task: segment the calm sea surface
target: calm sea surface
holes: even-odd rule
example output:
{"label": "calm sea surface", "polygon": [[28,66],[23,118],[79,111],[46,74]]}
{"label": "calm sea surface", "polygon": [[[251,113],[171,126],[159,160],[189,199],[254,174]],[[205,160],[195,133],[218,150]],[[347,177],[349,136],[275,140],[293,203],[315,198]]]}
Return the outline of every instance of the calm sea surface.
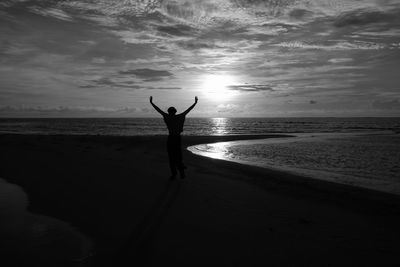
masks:
{"label": "calm sea surface", "polygon": [[[226,142],[211,144],[201,144],[187,148],[192,152],[200,155],[268,168],[272,168],[309,176],[310,177],[359,186],[382,191],[400,194],[400,118],[187,118],[184,131],[185,135],[243,135],[254,134],[259,135],[273,133],[289,133],[297,137],[291,138],[278,138],[259,140]],[[122,135],[126,136],[145,135],[163,135],[168,134],[162,118],[113,118],[99,119],[0,119],[0,133],[31,134],[109,135]]]}
{"label": "calm sea surface", "polygon": [[249,140],[196,145],[188,148],[193,153],[213,158],[217,158],[240,163],[284,171],[333,182],[353,185],[396,194],[400,194],[400,135],[389,131],[384,132],[330,133],[295,134],[295,138],[276,138],[256,140]]}
{"label": "calm sea surface", "polygon": [[[232,135],[255,134],[282,133],[312,133],[316,132],[320,133],[339,132],[361,132],[380,131],[387,130],[400,132],[400,118],[187,118],[185,124],[184,135]],[[0,119],[0,133],[35,134],[112,135],[160,135],[167,134],[166,128],[161,118],[114,118],[56,119],[50,118],[48,119]]]}

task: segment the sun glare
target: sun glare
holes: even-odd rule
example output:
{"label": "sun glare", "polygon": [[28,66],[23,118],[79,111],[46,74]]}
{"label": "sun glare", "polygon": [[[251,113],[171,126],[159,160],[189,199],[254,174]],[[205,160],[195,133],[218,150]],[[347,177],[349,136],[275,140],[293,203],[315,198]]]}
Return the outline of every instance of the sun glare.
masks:
{"label": "sun glare", "polygon": [[228,75],[206,75],[203,79],[202,87],[201,88],[206,97],[218,101],[227,100],[231,98],[235,93],[234,91],[229,89],[229,86],[235,84],[235,80],[232,76]]}

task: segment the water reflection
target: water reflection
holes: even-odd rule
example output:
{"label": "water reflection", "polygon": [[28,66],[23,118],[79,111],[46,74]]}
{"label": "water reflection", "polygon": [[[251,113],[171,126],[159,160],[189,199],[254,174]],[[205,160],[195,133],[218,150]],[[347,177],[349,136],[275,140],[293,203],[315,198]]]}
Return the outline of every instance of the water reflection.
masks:
{"label": "water reflection", "polygon": [[211,121],[212,125],[211,130],[212,128],[212,135],[224,135],[228,133],[227,125],[228,123],[228,119],[226,118],[212,118]]}
{"label": "water reflection", "polygon": [[216,159],[223,159],[228,160],[233,158],[233,155],[230,149],[231,145],[232,147],[232,142],[217,142],[219,143],[203,144],[188,147],[187,149],[193,153],[196,154]]}

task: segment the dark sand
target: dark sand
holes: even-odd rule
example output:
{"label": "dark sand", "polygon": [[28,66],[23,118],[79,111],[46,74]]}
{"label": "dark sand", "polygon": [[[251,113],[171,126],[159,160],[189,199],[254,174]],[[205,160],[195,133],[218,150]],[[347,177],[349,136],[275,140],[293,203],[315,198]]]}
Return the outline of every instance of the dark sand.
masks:
{"label": "dark sand", "polygon": [[[88,237],[94,244],[94,256],[80,262],[70,260],[62,254],[69,250],[64,247],[69,236],[64,234],[51,248],[55,256],[40,260],[43,266],[164,266],[222,265],[236,266],[400,266],[399,248],[400,232],[400,201],[398,196],[310,179],[280,172],[196,156],[185,150],[184,159],[188,167],[186,180],[169,181],[169,172],[165,141],[165,137],[45,136],[1,135],[0,140],[0,177],[23,188],[29,199],[28,209],[31,213],[45,215],[67,223]],[[252,137],[190,137],[184,136],[185,146],[201,143],[256,138]],[[26,252],[14,251],[13,256],[5,255],[10,262],[20,266],[29,261],[28,266],[34,266],[36,252],[28,257],[17,254]],[[49,247],[39,246],[31,249],[45,256]],[[121,264],[124,260],[131,264]]]}

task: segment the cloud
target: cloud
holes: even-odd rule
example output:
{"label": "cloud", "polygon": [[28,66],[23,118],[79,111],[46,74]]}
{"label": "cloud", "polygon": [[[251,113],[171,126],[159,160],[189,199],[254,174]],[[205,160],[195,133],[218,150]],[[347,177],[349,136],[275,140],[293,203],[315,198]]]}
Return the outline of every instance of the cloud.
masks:
{"label": "cloud", "polygon": [[379,100],[375,100],[372,104],[373,107],[377,109],[384,110],[400,110],[400,99],[395,99],[391,100],[383,101]]}
{"label": "cloud", "polygon": [[125,88],[130,90],[141,89],[142,89],[142,87],[138,85],[133,81],[127,80],[120,81],[113,79],[109,77],[103,77],[96,79],[88,81],[91,83],[81,85],[78,87],[86,89],[103,87],[120,88]]}
{"label": "cloud", "polygon": [[96,1],[60,1],[59,6],[66,7],[70,9],[78,10],[83,13],[96,14],[101,14],[110,17],[124,16],[128,17],[135,16],[140,16],[155,12],[161,1],[153,0],[142,0],[138,1],[134,0],[128,0],[124,1],[116,0],[98,0]]}
{"label": "cloud", "polygon": [[304,19],[306,17],[312,16],[313,12],[305,9],[292,9],[294,10],[290,11],[289,16],[297,19]]}
{"label": "cloud", "polygon": [[43,16],[52,17],[60,20],[69,21],[73,21],[73,18],[65,12],[63,10],[55,8],[42,8],[35,6],[29,9],[35,13]]}
{"label": "cloud", "polygon": [[142,88],[145,88],[143,89],[156,90],[179,90],[183,88],[179,87],[155,87],[147,86]]}
{"label": "cloud", "polygon": [[112,30],[111,32],[113,33],[117,36],[124,42],[128,44],[151,45],[159,45],[160,43],[164,44],[166,43],[170,43],[187,39],[187,37],[177,36],[166,36],[160,35],[155,32],[147,30],[137,31],[139,30]]}
{"label": "cloud", "polygon": [[140,58],[128,60],[127,59],[126,63],[131,64],[146,64],[159,63],[171,61],[171,58],[167,57],[163,57],[155,56],[154,57],[148,58]]}
{"label": "cloud", "polygon": [[[131,97],[142,100],[148,90],[181,90],[183,95],[201,88],[201,76],[207,73],[219,73],[229,76],[235,76],[236,82],[226,89],[250,93],[236,94],[241,104],[254,100],[255,92],[268,93],[274,98],[288,95],[307,109],[315,107],[308,105],[308,101],[316,97],[325,103],[328,97],[334,97],[338,94],[354,99],[349,93],[367,95],[374,87],[386,93],[394,91],[399,83],[395,70],[399,68],[399,46],[398,41],[400,21],[395,15],[399,12],[400,3],[396,0],[315,0],[146,0],[86,0],[78,1],[11,0],[0,3],[0,51],[2,66],[0,70],[0,98],[5,105],[75,105],[106,105],[111,101],[115,105],[122,105],[122,98]],[[31,92],[36,94],[26,96],[6,93],[13,90],[17,92]],[[108,96],[118,90],[119,100]],[[267,100],[262,97],[254,101],[260,103]],[[368,104],[370,109],[374,98],[370,98]],[[175,101],[168,93],[167,101]]]}
{"label": "cloud", "polygon": [[86,84],[88,85],[81,85],[78,87],[83,88],[94,88],[98,87],[98,86],[90,84]]}
{"label": "cloud", "polygon": [[210,49],[223,48],[223,46],[219,45],[212,41],[196,40],[190,40],[186,41],[183,41],[177,42],[177,46],[178,45],[183,48],[190,50],[205,49]]}
{"label": "cloud", "polygon": [[104,77],[97,80],[95,80],[93,81],[100,85],[114,85],[118,84],[116,83],[109,78],[108,77]]}
{"label": "cloud", "polygon": [[193,33],[194,29],[188,25],[178,24],[179,25],[160,26],[157,27],[157,30],[163,33],[170,34],[168,35],[183,36],[189,36],[193,35]]}
{"label": "cloud", "polygon": [[233,90],[245,92],[249,92],[268,91],[275,91],[270,85],[256,84],[246,84],[242,85],[231,85],[226,87],[230,90]]}
{"label": "cloud", "polygon": [[318,102],[314,100],[310,100],[309,103],[310,104],[316,104]]}
{"label": "cloud", "polygon": [[217,112],[220,113],[242,113],[243,111],[242,106],[235,104],[221,104],[217,106]]}
{"label": "cloud", "polygon": [[111,116],[128,114],[141,114],[146,113],[150,110],[148,108],[125,106],[115,107],[93,106],[56,106],[58,107],[50,106],[0,106],[0,116],[4,117],[13,116],[20,116],[39,115],[59,117],[77,116],[81,117],[94,116]]}
{"label": "cloud", "polygon": [[377,10],[370,10],[358,9],[360,10],[351,11],[343,14],[338,17],[334,23],[334,26],[338,27],[355,26],[359,26],[374,23],[383,22],[387,22],[391,20],[396,19],[395,18],[394,14],[389,13],[385,13]]}
{"label": "cloud", "polygon": [[92,63],[97,64],[102,64],[106,63],[106,60],[103,58],[99,57],[95,57],[93,58],[92,59]]}
{"label": "cloud", "polygon": [[340,63],[344,63],[351,62],[354,60],[351,58],[331,58],[333,59],[329,59],[328,62],[335,64]]}
{"label": "cloud", "polygon": [[383,29],[379,31],[363,31],[355,32],[359,35],[362,35],[370,37],[376,37],[374,38],[381,37],[399,37],[400,35],[400,29],[396,29],[390,28],[392,29]]}
{"label": "cloud", "polygon": [[219,11],[222,6],[228,9],[231,5],[228,1],[224,0],[220,1],[202,0],[190,1],[192,0],[182,0],[178,1],[163,1],[160,7],[160,12],[165,15],[169,17],[173,18],[190,23],[197,24],[208,24],[214,16],[218,16]]}
{"label": "cloud", "polygon": [[163,79],[168,77],[172,77],[173,75],[171,72],[163,70],[157,70],[145,68],[141,69],[136,69],[121,71],[119,71],[119,74],[124,75],[133,75],[136,77],[145,81],[159,81]]}
{"label": "cloud", "polygon": [[[141,84],[136,81],[128,80],[117,80],[118,78],[103,77],[98,79],[96,79],[89,82],[93,82],[91,84],[87,84],[81,85],[78,87],[86,89],[102,87],[121,88],[123,88],[131,90],[145,90],[143,89],[152,90],[177,90],[181,89],[181,87],[173,86],[149,86]],[[154,79],[150,78],[143,80],[146,81],[158,81],[158,78]]]}
{"label": "cloud", "polygon": [[380,43],[365,41],[356,41],[352,42],[346,41],[342,41],[331,44],[313,43],[308,43],[300,41],[292,41],[288,42],[284,42],[276,44],[273,44],[273,46],[282,47],[292,49],[297,49],[295,48],[304,49],[327,50],[327,51],[344,50],[377,50],[387,48],[387,45]]}

